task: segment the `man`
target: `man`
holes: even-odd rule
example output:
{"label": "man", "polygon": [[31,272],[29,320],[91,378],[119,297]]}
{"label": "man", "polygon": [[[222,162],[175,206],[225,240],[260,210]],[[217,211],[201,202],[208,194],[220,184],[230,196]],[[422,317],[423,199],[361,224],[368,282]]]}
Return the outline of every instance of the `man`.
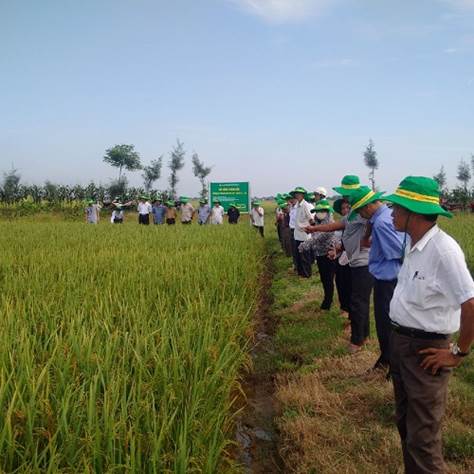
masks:
{"label": "man", "polygon": [[211,210],[210,219],[210,223],[214,225],[219,225],[223,224],[224,214],[225,214],[224,209],[221,205],[220,201],[218,199],[214,199],[213,204],[214,204]]}
{"label": "man", "polygon": [[389,313],[390,302],[392,298],[401,264],[402,245],[404,238],[404,234],[396,231],[394,227],[391,210],[379,200],[383,193],[375,193],[368,186],[363,186],[351,194],[350,201],[352,211],[349,217],[349,221],[353,220],[357,214],[368,220],[371,230],[371,238],[367,244],[370,248],[369,254],[368,269],[374,280],[374,311],[377,335],[381,354],[373,368],[385,370],[389,368],[390,356],[390,337],[391,327]]}
{"label": "man", "polygon": [[253,227],[260,233],[261,237],[264,237],[264,210],[261,206],[261,201],[255,200],[252,204],[252,208],[250,213],[250,217]]}
{"label": "man", "polygon": [[[438,184],[431,178],[410,176],[403,180],[396,191],[384,199],[393,203],[393,219],[395,228],[408,234],[411,240],[407,245],[390,308],[390,317],[392,321],[391,348],[391,371],[395,395],[397,424],[401,440],[406,473],[445,473],[441,439],[441,424],[446,405],[447,387],[451,369],[458,366],[469,351],[474,338],[474,284],[466,264],[463,253],[456,241],[440,229],[436,224],[438,215],[451,217],[450,213],[440,206]],[[458,341],[450,346],[451,335],[460,329]]]}
{"label": "man", "polygon": [[316,188],[316,189],[314,192],[314,201],[316,205],[318,202],[327,198],[327,191],[325,187],[320,186]]}
{"label": "man", "polygon": [[294,251],[296,263],[296,268],[298,275],[304,278],[310,278],[312,273],[311,266],[312,262],[307,258],[305,253],[298,251],[299,245],[309,239],[311,237],[305,232],[305,228],[313,223],[311,211],[314,207],[309,203],[305,199],[307,192],[303,187],[297,187],[289,194],[296,199],[296,211],[294,237]]}
{"label": "man", "polygon": [[211,211],[210,207],[205,199],[201,199],[199,202],[200,205],[198,209],[198,224],[201,225],[207,224],[208,222]]}
{"label": "man", "polygon": [[228,217],[228,223],[231,224],[237,224],[240,216],[240,212],[235,204],[231,204],[228,209],[227,213]]}
{"label": "man", "polygon": [[191,224],[195,211],[194,207],[192,205],[189,201],[189,197],[182,197],[180,198],[181,206],[181,223],[187,225]]}
{"label": "man", "polygon": [[289,207],[289,223],[290,235],[291,251],[293,263],[293,271],[296,272],[298,267],[297,262],[297,255],[298,251],[296,245],[295,239],[294,238],[294,234],[296,223],[297,204],[297,200],[289,192],[287,195],[287,203]]}
{"label": "man", "polygon": [[148,201],[148,197],[144,196],[140,196],[138,205],[137,209],[138,213],[138,220],[139,224],[144,225],[149,225],[149,216],[152,211],[152,207],[150,203]]}
{"label": "man", "polygon": [[[370,300],[373,284],[373,279],[368,270],[368,262],[369,254],[368,249],[361,246],[361,241],[366,233],[367,221],[359,215],[349,223],[348,216],[344,216],[339,222],[328,224],[307,227],[306,232],[329,232],[343,230],[342,243],[348,257],[351,274],[351,302],[349,316],[351,324],[351,339],[348,349],[351,354],[359,352],[369,336],[370,330]],[[343,193],[344,197],[350,198],[351,194],[360,188],[360,179],[354,175],[345,175],[339,187],[332,188],[339,193]]]}
{"label": "man", "polygon": [[94,224],[98,224],[98,223],[100,219],[100,207],[93,199],[89,199],[87,202],[87,206],[85,210],[86,223]]}
{"label": "man", "polygon": [[170,200],[166,202],[166,210],[165,214],[166,222],[167,225],[175,225],[176,223],[177,211],[175,206],[176,204],[174,201]]}
{"label": "man", "polygon": [[163,204],[161,199],[156,199],[153,205],[152,210],[153,220],[155,225],[159,225],[164,224],[165,218],[166,208]]}

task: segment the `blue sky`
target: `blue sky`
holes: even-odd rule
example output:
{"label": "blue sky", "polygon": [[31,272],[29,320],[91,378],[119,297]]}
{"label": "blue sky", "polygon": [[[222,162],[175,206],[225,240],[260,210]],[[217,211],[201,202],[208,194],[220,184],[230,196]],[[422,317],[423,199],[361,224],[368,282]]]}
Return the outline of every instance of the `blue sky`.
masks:
{"label": "blue sky", "polygon": [[[333,187],[345,173],[356,173],[368,181],[361,153],[372,137],[381,162],[376,177],[379,187],[390,192],[406,174],[433,175],[444,164],[451,185],[455,184],[456,167],[461,158],[468,160],[474,151],[474,0],[53,0],[0,0],[0,171],[18,167],[24,181],[84,183],[91,179],[106,183],[118,173],[102,162],[103,151],[114,144],[133,143],[145,163],[163,153],[165,162],[177,137],[184,142],[188,160],[177,189],[184,194],[196,194],[200,183],[192,176],[190,157],[195,150],[206,164],[213,165],[212,180],[250,180],[256,195],[284,192],[296,185]],[[167,188],[167,168],[156,187]],[[130,173],[130,183],[140,184],[140,173]]]}

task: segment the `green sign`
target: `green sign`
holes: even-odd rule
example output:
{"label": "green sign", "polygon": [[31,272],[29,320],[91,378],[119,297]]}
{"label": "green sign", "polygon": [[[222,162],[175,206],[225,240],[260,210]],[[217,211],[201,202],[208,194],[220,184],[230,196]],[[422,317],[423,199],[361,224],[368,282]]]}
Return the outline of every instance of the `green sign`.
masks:
{"label": "green sign", "polygon": [[230,205],[233,204],[238,208],[240,212],[247,213],[250,211],[250,188],[248,182],[230,182],[226,183],[210,183],[210,200],[211,206],[215,198],[219,200],[225,211],[227,211]]}

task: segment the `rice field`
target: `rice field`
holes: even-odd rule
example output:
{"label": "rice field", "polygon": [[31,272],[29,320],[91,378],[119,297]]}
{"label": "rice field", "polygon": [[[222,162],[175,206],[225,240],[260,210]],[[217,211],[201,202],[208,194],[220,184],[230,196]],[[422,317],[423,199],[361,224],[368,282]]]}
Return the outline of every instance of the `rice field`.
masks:
{"label": "rice field", "polygon": [[251,330],[251,317],[257,302],[264,255],[263,243],[247,225],[192,227],[86,225],[78,222],[38,223],[31,221],[16,221],[10,223],[0,222],[0,315],[0,470],[7,472],[39,472],[216,473],[234,469],[227,453],[231,436],[233,400],[238,392],[239,373],[248,362],[247,348]]}

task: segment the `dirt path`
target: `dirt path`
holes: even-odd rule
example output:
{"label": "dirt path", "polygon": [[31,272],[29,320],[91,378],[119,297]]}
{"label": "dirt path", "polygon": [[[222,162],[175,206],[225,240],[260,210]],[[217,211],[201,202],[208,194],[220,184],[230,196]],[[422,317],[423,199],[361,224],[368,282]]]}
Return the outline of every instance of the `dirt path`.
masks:
{"label": "dirt path", "polygon": [[281,459],[278,453],[279,437],[274,423],[277,411],[274,380],[275,370],[272,365],[264,363],[274,354],[273,342],[277,321],[271,313],[271,295],[270,291],[273,273],[272,257],[269,255],[264,279],[264,283],[261,300],[255,318],[255,338],[251,353],[253,368],[244,378],[242,386],[245,396],[245,405],[237,420],[236,433],[236,440],[240,448],[238,453],[237,460],[243,467],[243,472],[250,474],[266,474],[283,472]]}

